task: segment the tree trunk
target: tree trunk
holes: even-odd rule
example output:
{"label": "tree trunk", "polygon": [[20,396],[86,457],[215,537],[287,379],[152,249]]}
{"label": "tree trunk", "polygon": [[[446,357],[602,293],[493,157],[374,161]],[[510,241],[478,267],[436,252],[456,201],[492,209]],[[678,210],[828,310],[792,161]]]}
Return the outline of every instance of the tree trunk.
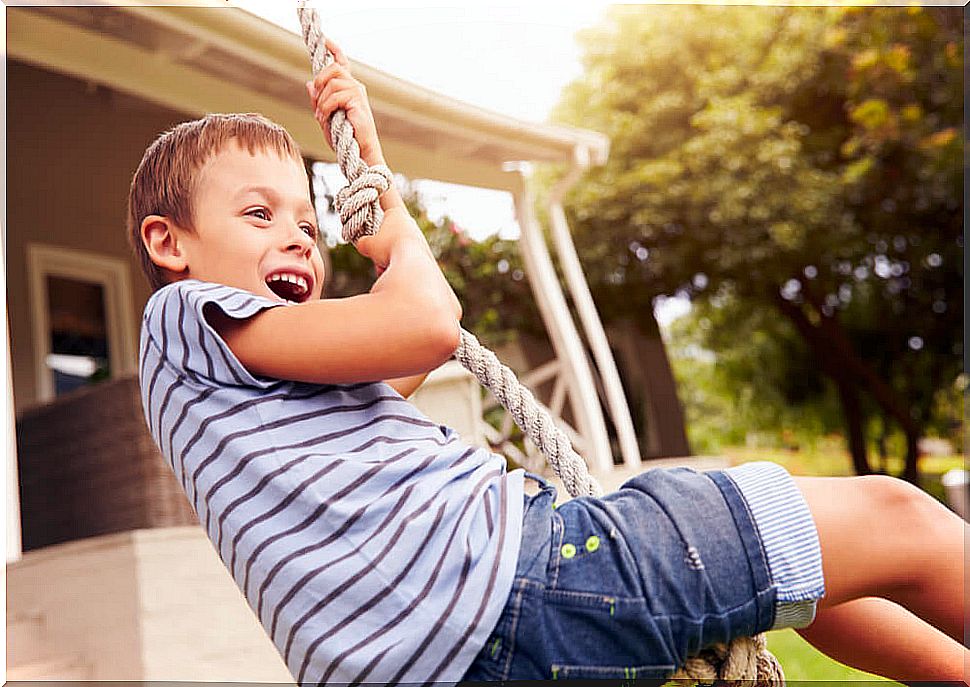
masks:
{"label": "tree trunk", "polygon": [[[894,391],[861,359],[855,354],[846,335],[836,320],[819,315],[821,319],[819,326],[812,325],[800,306],[785,300],[779,294],[774,301],[778,308],[792,323],[815,354],[823,371],[839,386],[842,379],[848,379],[850,385],[861,385],[884,412],[899,423],[906,435],[906,466],[901,477],[919,486],[919,453],[917,444],[921,430],[907,412]],[[848,427],[851,421],[848,416],[855,411],[851,405],[846,407],[846,399],[840,387],[839,394]],[[857,468],[855,453],[853,453],[853,466]],[[868,471],[868,459],[864,463]],[[854,440],[849,436],[850,444]]]}
{"label": "tree trunk", "polygon": [[847,372],[856,378],[856,382],[864,387],[875,402],[898,423],[905,433],[918,433],[919,429],[909,411],[909,407],[896,391],[878,375],[876,371],[857,354],[845,331],[835,317],[828,317],[823,314],[821,301],[808,283],[802,280],[802,293],[815,309],[820,321],[817,326],[811,324],[798,306],[784,301],[779,294],[776,301],[786,304],[803,319],[809,333],[806,337],[809,343],[820,342],[830,353],[831,362],[845,368]]}
{"label": "tree trunk", "polygon": [[880,432],[877,438],[877,443],[879,458],[880,472],[884,473],[888,473],[888,455],[887,440],[889,435],[888,424],[888,419],[884,416],[880,417],[881,423]]}
{"label": "tree trunk", "polygon": [[616,355],[616,360],[639,439],[643,457],[678,457],[691,455],[686,433],[683,409],[677,393],[676,384],[663,341],[660,337],[647,335],[632,319],[610,324],[608,335]]}
{"label": "tree trunk", "polygon": [[858,392],[851,379],[844,378],[836,381],[845,420],[848,440],[847,442],[855,472],[859,475],[873,474],[873,471],[868,460],[864,424],[864,418],[861,408]]}
{"label": "tree trunk", "polygon": [[919,485],[919,451],[918,442],[921,432],[917,430],[906,432],[906,440],[907,450],[902,478],[914,484]]}

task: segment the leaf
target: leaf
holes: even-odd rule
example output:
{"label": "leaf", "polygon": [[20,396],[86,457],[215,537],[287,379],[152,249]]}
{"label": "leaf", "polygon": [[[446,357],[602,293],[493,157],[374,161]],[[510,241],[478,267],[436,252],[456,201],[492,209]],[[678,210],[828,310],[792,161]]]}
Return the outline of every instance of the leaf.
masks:
{"label": "leaf", "polygon": [[885,100],[878,98],[870,98],[851,108],[850,113],[850,118],[852,122],[857,124],[868,130],[874,130],[882,127],[889,123],[890,117],[890,109],[888,104]]}

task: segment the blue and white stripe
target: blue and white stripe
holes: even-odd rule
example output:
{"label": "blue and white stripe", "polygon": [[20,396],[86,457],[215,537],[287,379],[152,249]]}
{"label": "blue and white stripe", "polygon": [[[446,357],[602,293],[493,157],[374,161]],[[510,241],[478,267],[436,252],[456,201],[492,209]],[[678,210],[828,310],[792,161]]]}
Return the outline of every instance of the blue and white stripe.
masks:
{"label": "blue and white stripe", "polygon": [[[233,288],[186,279],[157,291],[147,304],[142,329],[140,375],[146,422],[190,500],[206,533],[299,684],[458,681],[486,640],[507,600],[515,570],[521,533],[523,472],[506,473],[504,458],[462,443],[456,433],[433,422],[384,383],[314,385],[257,377],[248,372],[204,317],[206,307],[217,307],[230,316],[242,319],[283,304]],[[280,341],[281,356],[294,342]]]}
{"label": "blue and white stripe", "polygon": [[777,589],[776,621],[773,629],[784,627],[806,627],[814,618],[817,602],[825,592],[819,537],[813,518],[804,497],[787,471],[778,464],[764,461],[748,463],[724,470],[737,486],[748,506],[762,542],[772,580]]}

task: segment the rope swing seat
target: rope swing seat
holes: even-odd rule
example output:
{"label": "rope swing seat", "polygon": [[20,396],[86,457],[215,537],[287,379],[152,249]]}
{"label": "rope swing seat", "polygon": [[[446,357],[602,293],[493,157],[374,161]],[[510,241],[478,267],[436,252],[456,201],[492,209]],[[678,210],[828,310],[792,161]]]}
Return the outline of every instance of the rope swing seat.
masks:
{"label": "rope swing seat", "polygon": [[[600,496],[602,489],[551,414],[499,359],[472,334],[461,328],[460,341],[454,357],[490,391],[545,458],[571,496]],[[353,244],[362,237],[376,234],[383,219],[379,198],[393,183],[390,169],[383,165],[368,166],[361,158],[353,128],[343,109],[337,109],[330,118],[329,125],[338,165],[349,183],[336,194],[334,204],[341,221],[343,238]],[[765,686],[785,684],[780,662],[767,650],[765,635],[740,637],[727,644],[715,645],[688,659],[671,678],[704,684],[719,683]],[[313,75],[317,74],[335,60],[327,49],[316,10],[301,2],[297,8],[304,41],[309,52]]]}

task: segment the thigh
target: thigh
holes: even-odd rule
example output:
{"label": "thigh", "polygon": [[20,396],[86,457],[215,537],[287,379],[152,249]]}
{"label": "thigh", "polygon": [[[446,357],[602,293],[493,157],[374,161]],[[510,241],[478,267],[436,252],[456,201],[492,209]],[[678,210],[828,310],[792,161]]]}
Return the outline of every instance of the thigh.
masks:
{"label": "thigh", "polygon": [[921,501],[927,497],[915,487],[897,479],[881,476],[859,477],[795,477],[795,482],[807,502],[818,531],[827,594],[820,602],[820,607],[831,607],[851,600],[869,596],[891,596],[894,591],[907,583],[906,560],[917,560],[922,556],[919,531],[925,518]]}

